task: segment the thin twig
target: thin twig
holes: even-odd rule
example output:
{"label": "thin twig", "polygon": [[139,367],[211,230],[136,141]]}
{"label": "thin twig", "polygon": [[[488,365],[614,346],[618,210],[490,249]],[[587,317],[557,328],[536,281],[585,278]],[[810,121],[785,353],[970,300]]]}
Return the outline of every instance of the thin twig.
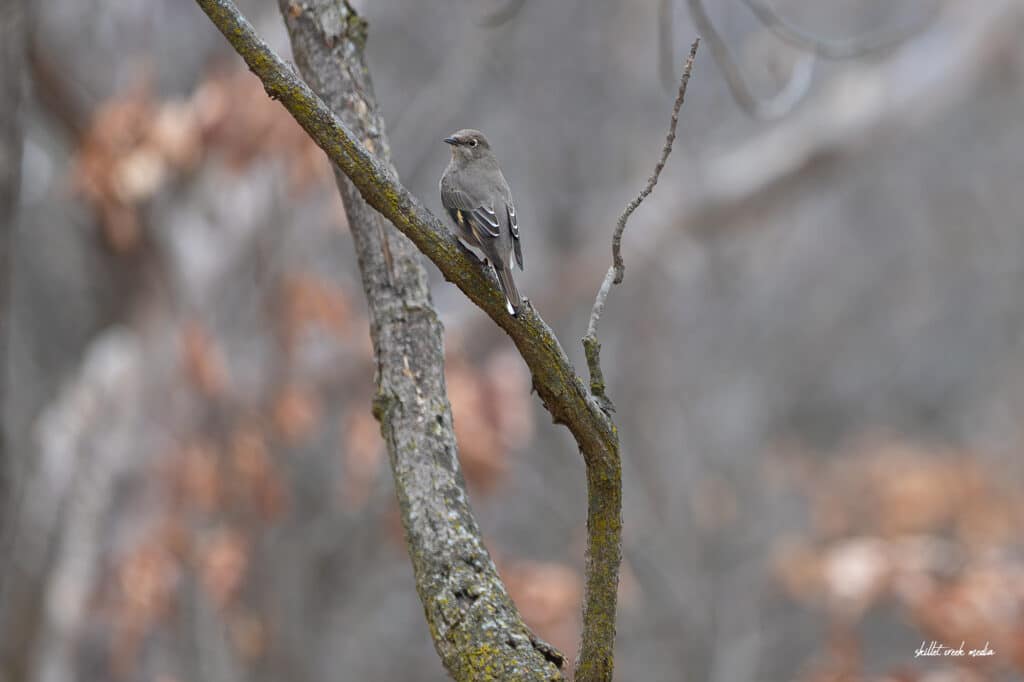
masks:
{"label": "thin twig", "polygon": [[676,98],[673,106],[669,128],[661,154],[652,174],[638,196],[629,203],[617,222],[612,241],[613,264],[609,269],[597,293],[588,325],[586,335],[583,340],[590,376],[590,385],[592,393],[606,411],[613,411],[614,407],[606,394],[603,373],[600,366],[600,345],[597,338],[597,327],[612,285],[621,283],[624,277],[624,261],[621,254],[622,237],[628,221],[631,216],[640,205],[652,192],[657,183],[671,153],[676,137],[679,113],[684,102],[687,88],[700,41],[698,37],[692,44],[683,68]]}
{"label": "thin twig", "polygon": [[[572,433],[586,464],[588,505],[582,640],[575,677],[578,682],[611,682],[614,669],[614,646],[619,570],[621,562],[622,510],[621,461],[617,428],[574,369],[558,339],[532,306],[525,304],[519,317],[508,316],[494,279],[464,257],[450,231],[401,184],[393,170],[365,148],[351,128],[334,113],[258,35],[231,0],[195,0],[261,80],[268,95],[280,101],[351,182],[364,200],[395,226],[457,286],[510,336],[531,371],[535,390],[556,423],[564,424]],[[499,648],[471,645],[468,639],[458,640],[452,656],[460,669],[467,666],[473,670],[457,679],[481,679],[470,673],[488,670],[491,676],[502,679],[528,679],[521,674],[505,675],[506,667],[494,672],[508,641]],[[446,518],[434,533],[468,534],[468,527]],[[376,412],[387,420],[392,413],[391,399],[385,394],[375,401]],[[443,595],[433,594],[424,604],[427,615],[448,603]],[[451,628],[443,616],[431,630],[435,641]],[[406,315],[409,310],[395,307],[388,315]],[[435,496],[435,504],[446,503]],[[416,452],[416,447],[400,449]],[[353,39],[358,44],[366,38]]]}
{"label": "thin twig", "polygon": [[705,9],[702,0],[688,0],[691,16],[698,30],[709,43],[712,54],[722,72],[730,92],[743,109],[756,118],[767,120],[777,119],[789,113],[809,90],[817,58],[834,59],[845,59],[891,48],[927,28],[939,14],[942,0],[935,0],[925,12],[895,28],[875,31],[845,39],[830,39],[816,35],[797,26],[778,13],[768,0],[741,0],[763,25],[782,41],[808,53],[795,63],[788,81],[777,94],[769,98],[762,98],[752,92],[725,41],[718,32]]}
{"label": "thin twig", "polygon": [[696,38],[692,45],[684,66],[675,102],[673,106],[669,128],[661,155],[652,175],[648,180],[646,185],[637,197],[629,203],[617,223],[612,241],[612,249],[615,272],[614,284],[620,284],[624,276],[624,262],[621,256],[621,240],[628,220],[632,214],[653,190],[672,150],[675,139],[679,112],[684,102],[687,88],[700,39]]}

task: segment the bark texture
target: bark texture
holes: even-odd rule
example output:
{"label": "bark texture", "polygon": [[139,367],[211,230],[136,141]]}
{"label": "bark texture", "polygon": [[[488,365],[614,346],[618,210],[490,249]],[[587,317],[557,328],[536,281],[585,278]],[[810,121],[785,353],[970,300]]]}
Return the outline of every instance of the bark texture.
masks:
{"label": "bark texture", "polygon": [[[399,181],[393,169],[361,143],[365,139],[339,118],[259,37],[231,0],[196,0],[262,82],[270,97],[278,99],[348,178],[366,203],[383,215],[510,336],[531,372],[534,387],[555,422],[566,425],[575,438],[586,464],[588,489],[587,548],[582,642],[576,672],[577,680],[608,680],[612,679],[618,580],[621,560],[621,464],[616,426],[572,366],[553,332],[527,301],[518,317],[508,316],[494,276],[466,258],[452,234]],[[366,36],[366,27],[348,4],[281,2],[286,17],[331,23],[317,40],[332,50],[360,50]],[[393,404],[396,393],[381,392],[377,406],[390,448],[400,450],[421,435],[405,434],[397,442],[386,434],[395,432],[394,415],[407,416]],[[429,531],[442,540],[477,531],[461,524],[457,513]],[[486,648],[468,652],[475,660],[492,661],[497,652]],[[392,315],[418,315],[416,304],[402,305],[405,310]],[[407,522],[425,523],[412,508]],[[424,599],[427,615],[441,607]],[[327,68],[346,72],[344,64],[334,61]],[[430,422],[405,421],[424,430]],[[419,401],[437,400],[437,396],[417,395]],[[447,419],[438,420],[433,413],[438,429],[447,426]],[[357,92],[366,107],[367,91]]]}
{"label": "bark texture", "polygon": [[[358,256],[368,307],[376,364],[377,395],[373,406],[388,450],[417,587],[436,649],[455,679],[475,680],[494,679],[548,680],[561,678],[556,665],[537,647],[499,577],[470,508],[460,468],[444,374],[443,330],[431,300],[424,261],[413,244],[367,203],[344,173],[335,171]],[[393,172],[385,132],[363,56],[367,25],[349,6],[329,0],[317,0],[299,5],[282,0],[281,5],[298,67],[304,78],[341,118],[362,144]]]}

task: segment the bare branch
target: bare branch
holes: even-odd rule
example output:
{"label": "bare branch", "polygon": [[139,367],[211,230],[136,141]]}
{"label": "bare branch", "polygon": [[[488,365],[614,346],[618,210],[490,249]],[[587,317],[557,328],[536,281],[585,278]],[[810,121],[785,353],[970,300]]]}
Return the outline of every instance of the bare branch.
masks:
{"label": "bare branch", "polygon": [[[366,295],[376,364],[374,409],[387,448],[415,581],[437,652],[450,673],[459,680],[478,679],[486,675],[532,680],[558,679],[561,655],[540,645],[522,621],[501,580],[472,512],[458,460],[452,417],[444,381],[443,330],[430,298],[426,267],[414,244],[394,229],[383,216],[368,205],[346,175],[336,171],[336,181],[344,203]],[[333,0],[307,0],[301,5],[279,0],[298,68],[369,151],[393,173],[385,130],[363,55],[367,26],[347,3],[339,5]]]}
{"label": "bare branch", "polygon": [[788,82],[776,95],[768,99],[761,98],[753,94],[736,63],[728,46],[712,23],[703,6],[701,0],[688,0],[691,15],[702,37],[708,41],[713,56],[722,71],[727,85],[734,98],[746,112],[757,118],[767,120],[777,119],[790,112],[809,90],[814,69],[815,59],[813,55],[802,58],[794,66]]}
{"label": "bare branch", "polygon": [[[527,302],[518,317],[508,316],[494,276],[466,258],[453,235],[398,180],[393,170],[365,147],[384,143],[382,135],[357,136],[259,37],[231,0],[196,0],[202,8],[263,83],[268,95],[279,100],[352,184],[364,201],[383,215],[510,336],[532,373],[534,388],[555,421],[569,427],[585,460],[588,486],[587,544],[582,642],[576,672],[577,681],[612,680],[618,580],[621,561],[621,464],[616,427],[575,371],[550,328]],[[323,12],[340,14],[320,39],[337,49],[361,51],[367,26],[347,5],[330,4]],[[461,661],[460,678],[472,679],[472,669],[494,662],[501,663],[494,648],[472,646],[472,642],[454,641],[452,660]],[[434,531],[453,538],[478,537],[479,530],[460,527],[457,519],[440,518]],[[402,411],[387,394],[375,404],[386,434],[392,417]],[[431,309],[389,309],[390,316],[431,319]],[[286,16],[302,16],[311,2],[279,1]],[[455,606],[448,602],[423,602],[429,618],[438,608]],[[411,442],[407,439],[389,443],[389,451],[404,453]],[[336,61],[326,60],[315,69],[338,67]],[[504,665],[498,675],[505,679],[525,679],[520,675],[504,676]],[[463,595],[473,602],[476,589]],[[420,427],[434,428],[428,419]],[[402,509],[402,514],[411,517],[410,509]]]}
{"label": "bare branch", "polygon": [[928,27],[939,14],[941,3],[933,1],[923,13],[900,25],[847,38],[831,39],[816,35],[797,26],[778,13],[767,0],[742,0],[755,16],[781,40],[795,47],[812,53],[826,59],[846,59],[861,56],[893,47],[903,42]]}
{"label": "bare branch", "polygon": [[[691,231],[700,238],[721,231],[723,224],[736,222],[735,218],[769,195],[776,196],[862,151],[867,141],[880,136],[900,136],[910,123],[918,127],[945,114],[964,94],[965,88],[982,80],[991,64],[1007,57],[1003,51],[1009,3],[1001,1],[941,18],[916,47],[881,63],[861,65],[830,80],[802,110],[779,125],[773,126],[703,165],[699,191],[676,199],[668,219],[655,228],[664,235],[648,243],[654,249],[661,247],[680,229]],[[928,70],[919,69],[923,54],[928,56]]]}
{"label": "bare branch", "polygon": [[592,393],[599,401],[606,412],[614,411],[613,404],[607,396],[603,373],[600,366],[600,344],[597,337],[597,327],[604,310],[608,294],[613,284],[620,284],[624,276],[624,261],[621,255],[621,243],[623,234],[629,219],[642,202],[650,195],[655,187],[671,153],[675,139],[679,113],[684,102],[687,88],[700,40],[698,37],[692,44],[681,75],[676,98],[673,107],[668,131],[661,155],[652,174],[638,196],[629,203],[617,223],[612,240],[613,264],[608,270],[596,295],[586,334],[582,341],[584,346],[590,377],[590,388]]}
{"label": "bare branch", "polygon": [[653,173],[638,196],[628,204],[618,221],[613,235],[612,244],[613,261],[615,269],[614,284],[620,284],[624,276],[624,262],[621,256],[621,240],[628,220],[632,214],[653,190],[672,150],[675,139],[679,112],[684,102],[687,88],[700,39],[698,38],[692,43],[690,51],[684,66],[675,102],[673,106],[669,128],[661,155]]}
{"label": "bare branch", "polygon": [[766,100],[754,95],[742,74],[728,46],[711,21],[701,0],[688,0],[691,15],[702,36],[708,40],[713,57],[720,68],[732,95],[744,110],[756,118],[770,120],[779,118],[790,112],[809,90],[816,57],[831,59],[845,59],[891,48],[927,28],[939,14],[941,2],[935,0],[926,11],[903,24],[890,29],[875,31],[845,39],[828,39],[798,27],[778,13],[768,0],[742,0],[759,21],[782,41],[808,53],[794,65],[788,83],[774,96]]}

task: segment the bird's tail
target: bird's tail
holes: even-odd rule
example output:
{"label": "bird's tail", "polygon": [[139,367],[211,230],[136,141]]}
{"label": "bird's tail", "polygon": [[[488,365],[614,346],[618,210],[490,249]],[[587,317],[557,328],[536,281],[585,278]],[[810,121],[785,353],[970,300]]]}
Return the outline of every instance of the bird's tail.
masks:
{"label": "bird's tail", "polygon": [[513,279],[511,263],[507,263],[495,268],[500,286],[507,299],[506,303],[509,313],[513,316],[517,316],[521,305],[521,299]]}

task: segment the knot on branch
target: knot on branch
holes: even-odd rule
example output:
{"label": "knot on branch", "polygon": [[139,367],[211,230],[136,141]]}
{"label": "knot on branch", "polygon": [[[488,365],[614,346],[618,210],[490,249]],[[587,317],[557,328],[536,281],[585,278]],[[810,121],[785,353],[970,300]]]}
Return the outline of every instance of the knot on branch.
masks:
{"label": "knot on branch", "polygon": [[597,401],[603,412],[609,417],[615,410],[613,403],[607,395],[605,382],[600,363],[600,357],[601,345],[595,334],[588,333],[582,340],[590,377],[590,392]]}

